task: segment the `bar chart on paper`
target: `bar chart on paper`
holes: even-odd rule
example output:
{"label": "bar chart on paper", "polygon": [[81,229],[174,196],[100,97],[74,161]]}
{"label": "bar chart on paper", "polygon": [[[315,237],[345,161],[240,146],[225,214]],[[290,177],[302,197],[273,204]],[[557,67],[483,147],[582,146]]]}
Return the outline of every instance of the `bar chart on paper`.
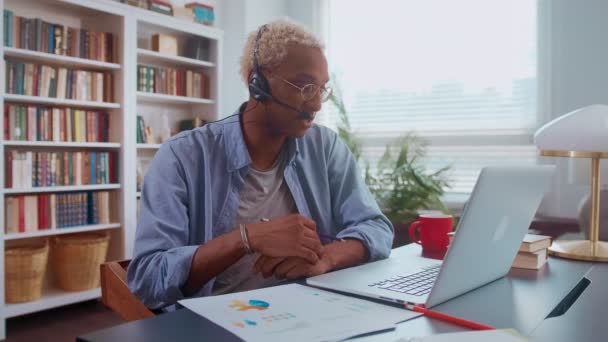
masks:
{"label": "bar chart on paper", "polygon": [[238,336],[249,341],[319,341],[338,340],[366,333],[390,329],[397,323],[418,316],[418,314],[398,308],[375,303],[297,284],[291,284],[275,287],[225,295],[191,299],[179,301],[183,306],[223,327]]}

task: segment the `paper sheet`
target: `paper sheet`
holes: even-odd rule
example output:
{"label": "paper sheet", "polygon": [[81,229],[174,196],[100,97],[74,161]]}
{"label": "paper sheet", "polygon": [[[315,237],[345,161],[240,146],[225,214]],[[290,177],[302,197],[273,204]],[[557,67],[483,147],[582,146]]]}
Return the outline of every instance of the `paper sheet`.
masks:
{"label": "paper sheet", "polygon": [[179,301],[181,305],[223,327],[246,341],[336,341],[363,334],[393,328],[396,323],[418,316],[417,313],[394,307],[297,284],[290,284],[251,291],[215,296],[196,298]]}

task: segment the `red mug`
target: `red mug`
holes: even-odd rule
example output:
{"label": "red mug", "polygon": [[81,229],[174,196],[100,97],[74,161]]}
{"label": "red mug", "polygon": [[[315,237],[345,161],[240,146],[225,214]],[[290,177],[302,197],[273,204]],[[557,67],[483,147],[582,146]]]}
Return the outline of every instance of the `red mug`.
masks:
{"label": "red mug", "polygon": [[[419,216],[419,219],[411,224],[409,228],[409,235],[411,240],[416,243],[422,245],[423,252],[444,252],[447,250],[449,243],[449,238],[448,233],[453,230],[453,219],[451,215],[439,214],[424,214]],[[419,237],[416,237],[416,232],[419,227]]]}

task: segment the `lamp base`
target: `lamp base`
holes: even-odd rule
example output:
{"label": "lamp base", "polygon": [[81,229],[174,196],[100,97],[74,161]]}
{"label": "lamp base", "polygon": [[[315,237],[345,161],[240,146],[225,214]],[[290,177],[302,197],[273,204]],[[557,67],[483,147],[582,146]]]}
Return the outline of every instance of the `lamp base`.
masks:
{"label": "lamp base", "polygon": [[608,242],[600,241],[595,242],[596,246],[596,252],[594,256],[593,251],[593,243],[589,240],[562,240],[560,241],[554,241],[548,250],[550,254],[563,258],[569,259],[602,262],[608,262]]}

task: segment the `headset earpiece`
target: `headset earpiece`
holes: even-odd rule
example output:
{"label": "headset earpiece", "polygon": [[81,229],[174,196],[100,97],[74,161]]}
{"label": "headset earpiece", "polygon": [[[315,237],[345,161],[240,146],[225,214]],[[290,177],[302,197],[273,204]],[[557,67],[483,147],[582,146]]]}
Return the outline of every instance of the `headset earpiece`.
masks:
{"label": "headset earpiece", "polygon": [[272,97],[269,84],[267,80],[261,72],[259,67],[258,60],[259,41],[263,32],[266,28],[266,25],[263,25],[258,31],[254,47],[253,54],[253,68],[252,75],[250,79],[248,87],[251,98],[252,97],[257,101],[262,102],[267,101],[272,99]]}
{"label": "headset earpiece", "polygon": [[256,101],[263,102],[273,99],[269,91],[269,87],[268,82],[265,77],[261,74],[254,71],[251,77],[249,84],[249,90],[250,94]]}

